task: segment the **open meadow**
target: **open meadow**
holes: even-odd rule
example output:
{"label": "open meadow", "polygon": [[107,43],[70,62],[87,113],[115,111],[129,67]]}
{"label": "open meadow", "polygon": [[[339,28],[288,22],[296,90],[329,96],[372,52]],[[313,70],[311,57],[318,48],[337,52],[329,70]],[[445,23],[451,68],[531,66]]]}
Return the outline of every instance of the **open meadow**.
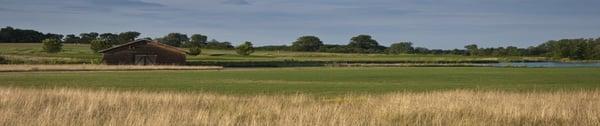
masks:
{"label": "open meadow", "polygon": [[[506,61],[520,61],[524,60],[533,61],[547,60],[545,58],[537,57],[489,57],[450,55],[436,55],[404,54],[393,55],[383,54],[351,54],[333,53],[311,52],[272,51],[257,51],[249,56],[241,56],[236,54],[234,50],[224,50],[202,49],[202,54],[197,56],[188,56],[187,60],[189,64],[198,65],[228,65],[235,66],[238,64],[249,64],[257,62],[267,66],[279,66],[276,64],[300,62],[294,65],[301,65],[305,64],[314,65],[314,62],[320,63],[323,62],[339,62],[362,63],[490,63]],[[14,64],[79,64],[83,63],[88,64],[96,64],[100,63],[101,54],[93,53],[88,44],[64,44],[63,51],[56,53],[49,53],[43,52],[41,43],[0,43],[0,56],[3,56]]]}
{"label": "open meadow", "polygon": [[217,70],[199,71],[195,70],[173,71],[105,71],[59,72],[0,72],[0,86],[5,87],[52,88],[59,87],[96,89],[101,88],[132,90],[165,90],[188,91],[233,94],[287,94],[304,93],[322,95],[335,95],[353,93],[388,93],[406,91],[421,91],[467,89],[484,90],[531,91],[578,90],[593,90],[600,87],[600,68],[499,68],[477,67],[395,67],[391,68],[353,67],[313,67],[309,68],[227,68],[223,70]]}
{"label": "open meadow", "polygon": [[[66,45],[63,52],[52,54],[41,52],[37,44],[1,44],[0,54],[17,64],[0,66],[0,104],[0,125],[179,125],[454,125],[600,125],[600,68],[525,68],[491,67],[300,67],[278,68],[238,68],[199,66],[132,66],[84,65],[80,63],[99,63],[100,54],[91,53],[86,45]],[[503,58],[430,55],[347,54],[261,51],[249,57],[236,56],[231,50],[204,50],[202,56],[188,56],[188,61],[242,62],[247,61],[291,61],[313,60],[370,62],[375,61],[391,62],[418,61],[436,62],[441,61],[499,61]],[[56,65],[22,65],[27,64],[60,64]]]}

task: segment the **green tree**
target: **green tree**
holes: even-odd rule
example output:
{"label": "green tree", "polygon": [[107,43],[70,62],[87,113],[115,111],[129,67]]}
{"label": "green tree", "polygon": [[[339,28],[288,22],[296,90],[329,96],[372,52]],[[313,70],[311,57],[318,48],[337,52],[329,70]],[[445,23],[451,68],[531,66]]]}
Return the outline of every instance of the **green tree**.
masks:
{"label": "green tree", "polygon": [[98,51],[112,47],[111,43],[109,42],[105,39],[102,39],[98,38],[93,40],[92,40],[90,44],[90,50],[91,48],[94,52],[98,52]]}
{"label": "green tree", "polygon": [[43,45],[43,50],[49,53],[53,53],[60,52],[62,50],[62,46],[63,46],[61,42],[57,39],[53,38],[48,38],[50,39],[45,39],[42,41]]}
{"label": "green tree", "polygon": [[45,36],[45,39],[55,39],[59,41],[61,41],[62,40],[64,36],[60,34],[48,33],[47,33],[43,36]]}
{"label": "green tree", "polygon": [[98,38],[99,39],[100,39],[106,42],[111,45],[115,45],[122,44],[119,41],[119,35],[111,33],[102,33],[104,34],[100,34]]}
{"label": "green tree", "polygon": [[194,56],[200,55],[201,54],[201,50],[200,47],[192,47],[189,49],[189,53],[187,54]]}
{"label": "green tree", "polygon": [[293,42],[291,49],[294,51],[303,51],[312,52],[317,51],[324,45],[323,43],[318,37],[314,36],[301,36],[303,37],[299,37],[295,42]]}
{"label": "green tree", "polygon": [[247,56],[254,52],[253,44],[251,42],[247,41],[242,44],[236,47],[236,53],[243,56]]}
{"label": "green tree", "polygon": [[118,43],[116,44],[122,44],[133,41],[138,37],[142,34],[141,33],[134,31],[129,31],[127,32],[123,32],[118,34]]}
{"label": "green tree", "polygon": [[388,53],[393,54],[409,54],[414,52],[414,48],[412,47],[412,43],[410,42],[398,42],[400,43],[395,43],[390,46],[390,48],[388,48]]}
{"label": "green tree", "polygon": [[187,35],[179,33],[169,33],[168,35],[163,37],[164,38],[159,39],[159,42],[172,46],[179,47],[184,43],[188,42],[189,41],[189,37],[188,39]]}
{"label": "green tree", "polygon": [[373,53],[382,52],[384,48],[385,47],[380,46],[376,40],[372,39],[373,38],[369,35],[357,35],[359,36],[352,37],[350,42],[347,46],[354,49],[353,53],[354,52],[363,53]]}
{"label": "green tree", "polygon": [[85,44],[89,43],[93,40],[97,38],[99,34],[95,32],[92,32],[88,33],[81,33],[79,36],[81,37],[81,41],[79,42],[83,43],[87,43]]}
{"label": "green tree", "polygon": [[206,45],[207,43],[207,36],[199,34],[193,34],[190,38],[192,39],[185,45],[188,47],[202,47]]}
{"label": "green tree", "polygon": [[430,50],[424,47],[418,47],[414,48],[414,53],[419,54],[426,54],[430,53]]}
{"label": "green tree", "polygon": [[16,29],[9,26],[8,27],[0,29],[0,42],[22,43],[41,42],[43,41],[41,40],[48,38],[46,35],[38,31],[33,30],[21,29]]}
{"label": "green tree", "polygon": [[80,43],[80,37],[77,36],[73,34],[68,34],[64,39],[64,43]]}
{"label": "green tree", "polygon": [[509,46],[507,47],[506,48],[506,55],[511,56],[519,56],[521,55],[519,51],[518,47],[513,46]]}
{"label": "green tree", "polygon": [[227,49],[227,50],[231,49],[235,49],[235,47],[229,42],[223,41],[225,42],[220,42],[214,39],[213,39],[209,41],[208,41],[205,47],[202,48],[215,49]]}
{"label": "green tree", "polygon": [[466,48],[468,52],[469,55],[473,56],[478,55],[478,50],[479,52],[478,46],[475,44],[469,44],[471,45],[467,45],[463,48]]}

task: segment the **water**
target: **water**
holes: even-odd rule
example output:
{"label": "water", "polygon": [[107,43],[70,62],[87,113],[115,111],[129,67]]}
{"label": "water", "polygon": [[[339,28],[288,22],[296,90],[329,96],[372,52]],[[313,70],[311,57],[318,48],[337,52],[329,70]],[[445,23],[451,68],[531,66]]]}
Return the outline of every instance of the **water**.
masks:
{"label": "water", "polygon": [[600,67],[600,62],[508,62],[506,63],[502,63],[492,64],[492,66],[497,67],[519,67],[544,68],[563,68],[582,67]]}

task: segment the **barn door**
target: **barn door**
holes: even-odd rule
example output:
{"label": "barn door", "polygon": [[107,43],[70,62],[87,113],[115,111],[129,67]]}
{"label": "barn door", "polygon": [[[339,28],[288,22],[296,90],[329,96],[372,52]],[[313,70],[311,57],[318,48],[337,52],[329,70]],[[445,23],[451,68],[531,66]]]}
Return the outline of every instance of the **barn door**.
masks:
{"label": "barn door", "polygon": [[156,64],[156,59],[157,55],[135,55],[135,59],[134,60],[136,65],[152,65]]}

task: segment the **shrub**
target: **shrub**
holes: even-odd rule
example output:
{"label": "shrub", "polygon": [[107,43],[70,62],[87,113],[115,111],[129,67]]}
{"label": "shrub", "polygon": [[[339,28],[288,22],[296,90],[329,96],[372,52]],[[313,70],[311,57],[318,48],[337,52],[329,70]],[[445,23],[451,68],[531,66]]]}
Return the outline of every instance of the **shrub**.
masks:
{"label": "shrub", "polygon": [[201,54],[201,50],[200,47],[192,47],[189,49],[189,53],[187,54],[194,56],[200,55]]}
{"label": "shrub", "polygon": [[5,64],[9,62],[2,56],[0,56],[0,64]]}
{"label": "shrub", "polygon": [[247,42],[245,42],[237,47],[236,48],[236,53],[243,56],[247,56],[254,52],[254,50],[253,46],[251,42],[245,41]]}
{"label": "shrub", "polygon": [[45,39],[42,41],[43,45],[43,50],[49,53],[53,53],[60,52],[62,50],[62,46],[63,46],[61,42],[57,39],[51,38],[47,39]]}
{"label": "shrub", "polygon": [[92,40],[90,44],[90,48],[95,52],[97,52],[104,49],[110,48],[112,46],[110,42],[104,39],[95,39],[93,40]]}

